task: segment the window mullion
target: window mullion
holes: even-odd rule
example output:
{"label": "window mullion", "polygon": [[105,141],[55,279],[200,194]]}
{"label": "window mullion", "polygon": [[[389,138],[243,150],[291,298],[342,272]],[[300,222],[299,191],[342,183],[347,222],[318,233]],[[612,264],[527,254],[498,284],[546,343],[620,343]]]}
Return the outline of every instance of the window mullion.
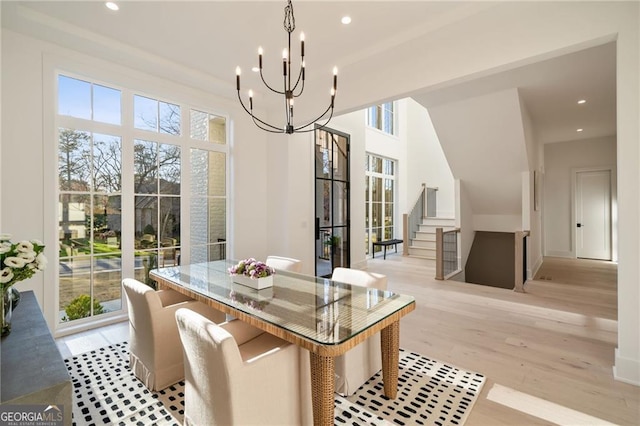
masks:
{"label": "window mullion", "polygon": [[[133,218],[133,220],[122,220],[121,243],[122,269],[123,277],[135,277],[135,254],[134,246],[135,224],[134,165],[135,160],[134,149],[133,116],[133,92],[126,89],[123,93],[123,129],[122,152],[122,187],[121,206],[122,210],[121,215],[122,218]],[[124,306],[126,310],[126,303]]]}
{"label": "window mullion", "polygon": [[181,198],[180,202],[181,212],[181,238],[180,249],[181,263],[186,263],[190,262],[191,256],[191,241],[190,237],[191,223],[191,202],[193,195],[191,191],[191,171],[192,167],[191,160],[191,148],[187,142],[181,152]]}

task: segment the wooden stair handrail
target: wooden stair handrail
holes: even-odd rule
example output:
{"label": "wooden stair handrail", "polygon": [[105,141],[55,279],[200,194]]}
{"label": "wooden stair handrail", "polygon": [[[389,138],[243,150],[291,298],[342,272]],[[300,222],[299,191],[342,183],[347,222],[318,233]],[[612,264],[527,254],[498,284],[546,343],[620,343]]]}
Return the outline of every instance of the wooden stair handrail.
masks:
{"label": "wooden stair handrail", "polygon": [[418,193],[418,195],[415,200],[409,213],[403,214],[403,232],[402,230],[404,244],[403,245],[403,256],[409,256],[410,236],[410,222],[409,218],[414,212],[418,203],[422,199],[422,207],[421,205],[422,213],[420,219],[424,218],[426,214],[424,205],[426,198],[426,183],[421,183],[421,189]]}

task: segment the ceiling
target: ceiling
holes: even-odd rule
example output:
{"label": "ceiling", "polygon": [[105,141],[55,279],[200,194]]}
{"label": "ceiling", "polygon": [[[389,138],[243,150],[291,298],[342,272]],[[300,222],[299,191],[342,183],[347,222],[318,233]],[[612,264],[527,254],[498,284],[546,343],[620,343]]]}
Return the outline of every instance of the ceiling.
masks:
{"label": "ceiling", "polygon": [[[534,124],[538,140],[543,143],[557,142],[616,135],[616,47],[614,42],[606,44],[508,70],[439,89],[412,95],[416,100],[426,107],[433,106],[512,88],[517,88]],[[578,100],[586,100],[584,104],[578,104]],[[580,133],[576,129],[583,129]]]}
{"label": "ceiling", "polygon": [[[2,26],[21,33],[59,43],[76,50],[116,60],[118,51],[157,67],[158,61],[174,66],[174,73],[204,75],[227,93],[230,99],[235,95],[235,67],[243,68],[242,87],[259,92],[255,99],[260,101],[262,84],[249,69],[257,64],[257,47],[263,47],[265,76],[274,86],[281,84],[281,51],[286,45],[286,33],[282,26],[285,2],[281,0],[252,2],[235,0],[183,2],[157,1],[120,2],[120,11],[109,11],[101,1],[43,2],[20,2],[2,1]],[[439,104],[517,86],[531,116],[539,138],[542,143],[614,135],[616,131],[615,102],[615,43],[604,45],[463,82],[455,82],[437,89],[426,89],[410,95],[426,106]],[[305,58],[309,91],[330,91],[332,66],[347,67],[388,49],[429,35],[439,28],[491,9],[496,3],[484,2],[423,1],[311,1],[297,0],[294,4],[296,27],[292,41],[293,59],[299,54],[299,31],[305,32]],[[340,18],[345,15],[353,17],[350,25],[341,25]],[[348,90],[348,81],[339,80],[338,90]],[[588,100],[584,105],[576,105],[579,98]],[[576,133],[576,128],[584,128],[583,133]]]}

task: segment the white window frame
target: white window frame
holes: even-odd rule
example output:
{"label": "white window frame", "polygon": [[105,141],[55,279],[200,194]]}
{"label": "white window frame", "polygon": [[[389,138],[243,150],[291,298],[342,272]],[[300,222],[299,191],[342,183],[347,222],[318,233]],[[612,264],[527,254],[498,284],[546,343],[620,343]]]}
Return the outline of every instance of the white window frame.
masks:
{"label": "white window frame", "polygon": [[[367,126],[388,135],[397,136],[397,123],[398,121],[397,116],[398,106],[395,101],[391,101],[371,106],[367,109]],[[384,112],[388,110],[388,106],[391,106],[390,115],[390,119],[386,113]],[[388,126],[391,126],[391,132],[387,130]],[[380,119],[375,118],[380,114]]]}
{"label": "white window frame", "polygon": [[[365,229],[365,236],[368,232],[369,238],[369,246],[366,251],[367,258],[371,258],[374,254],[372,242],[372,224],[373,220],[372,197],[373,191],[372,178],[378,178],[382,179],[382,213],[384,218],[385,211],[385,207],[387,203],[384,185],[385,178],[393,181],[393,208],[392,212],[393,216],[393,234],[395,235],[398,223],[397,220],[398,216],[397,212],[398,198],[397,171],[398,161],[394,159],[386,157],[370,152],[366,152],[365,156],[368,166],[365,170],[365,177],[369,180],[368,191],[369,191],[368,198],[369,207],[368,212],[369,217],[368,224],[368,229]],[[390,175],[384,173],[384,166],[383,167],[383,173],[371,171],[372,158],[378,158],[382,160],[384,164],[384,160],[393,162],[393,170],[394,174]],[[383,224],[383,235],[386,227]]]}
{"label": "white window frame", "polygon": [[[226,202],[226,233],[229,239],[232,219],[230,198],[231,178],[230,155],[232,121],[229,115],[203,103],[194,97],[185,96],[177,87],[171,90],[170,85],[148,83],[146,76],[120,66],[107,63],[88,65],[86,61],[72,57],[63,58],[52,54],[45,54],[43,58],[43,112],[44,146],[43,150],[44,190],[45,195],[43,216],[45,239],[51,266],[45,270],[45,282],[43,310],[48,324],[57,337],[121,321],[128,316],[125,300],[122,296],[122,310],[66,323],[59,322],[58,231],[58,204],[59,196],[58,173],[58,128],[74,128],[92,132],[118,135],[122,137],[122,217],[134,217],[135,208],[133,190],[134,166],[133,143],[135,139],[149,140],[176,145],[176,139],[181,149],[181,263],[188,263],[190,259],[190,216],[191,184],[190,153],[193,148],[224,153],[226,172],[225,192]],[[120,126],[58,115],[58,78],[60,74],[70,77],[121,90],[122,119]],[[181,136],[134,129],[133,104],[134,94],[176,104],[181,106]],[[190,113],[192,109],[205,112],[224,118],[226,122],[225,145],[190,139]],[[122,219],[122,277],[134,277],[134,221]],[[86,124],[79,128],[78,123]]]}

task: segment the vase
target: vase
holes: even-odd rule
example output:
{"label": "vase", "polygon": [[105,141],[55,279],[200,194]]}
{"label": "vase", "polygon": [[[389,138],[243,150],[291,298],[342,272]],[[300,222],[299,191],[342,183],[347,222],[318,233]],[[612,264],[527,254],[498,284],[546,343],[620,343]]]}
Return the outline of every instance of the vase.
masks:
{"label": "vase", "polygon": [[237,274],[239,275],[233,275],[232,278],[233,282],[253,288],[258,290],[274,286],[273,285],[273,275],[261,278],[253,279],[245,275]]}
{"label": "vase", "polygon": [[2,308],[0,320],[1,332],[1,336],[3,337],[9,334],[11,330],[11,325],[12,313],[18,303],[20,299],[20,295],[19,291],[11,286],[2,289],[2,302],[1,304]]}
{"label": "vase", "polygon": [[10,286],[8,290],[7,291],[7,299],[11,301],[12,305],[12,311],[16,311],[15,310],[19,303],[21,298],[21,294],[20,293],[16,288],[15,286]]}

